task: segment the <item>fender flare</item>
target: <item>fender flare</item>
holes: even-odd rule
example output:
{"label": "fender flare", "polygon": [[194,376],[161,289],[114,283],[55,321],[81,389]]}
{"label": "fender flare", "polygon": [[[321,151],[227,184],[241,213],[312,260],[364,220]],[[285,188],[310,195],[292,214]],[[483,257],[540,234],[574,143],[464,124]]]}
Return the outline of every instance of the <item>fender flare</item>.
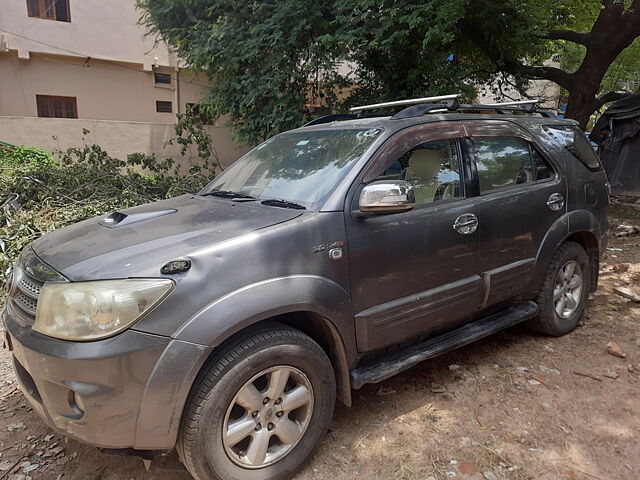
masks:
{"label": "fender flare", "polygon": [[558,219],[554,223],[548,230],[537,252],[535,267],[529,287],[527,290],[527,296],[535,296],[540,288],[549,265],[558,247],[572,235],[578,233],[589,233],[594,236],[598,245],[602,234],[600,225],[597,219],[591,212],[584,210],[575,210],[564,215]]}
{"label": "fender flare", "polygon": [[231,292],[215,300],[197,313],[183,324],[172,337],[179,340],[215,347],[236,333],[258,322],[284,314],[304,311],[313,313],[330,320],[339,331],[349,358],[355,351],[355,338],[350,296],[345,289],[331,279],[313,275],[292,275],[273,278],[251,284]]}

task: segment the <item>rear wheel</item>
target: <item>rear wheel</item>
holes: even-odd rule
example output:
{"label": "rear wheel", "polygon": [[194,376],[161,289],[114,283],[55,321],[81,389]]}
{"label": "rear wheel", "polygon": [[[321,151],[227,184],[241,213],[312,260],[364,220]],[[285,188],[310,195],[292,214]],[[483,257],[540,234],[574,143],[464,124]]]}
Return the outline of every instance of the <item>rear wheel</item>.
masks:
{"label": "rear wheel", "polygon": [[528,326],[534,330],[553,336],[558,336],[566,334],[576,328],[585,310],[591,281],[590,265],[587,253],[580,245],[574,242],[566,242],[559,247],[553,258],[546,273],[542,287],[537,296],[537,300],[540,310],[538,317],[528,322]]}
{"label": "rear wheel", "polygon": [[204,372],[193,392],[183,420],[178,448],[181,459],[191,474],[198,480],[221,479],[290,479],[294,473],[314,452],[332,417],[335,399],[335,377],[329,360],[319,345],[303,333],[283,325],[273,324],[245,336],[227,348]]}

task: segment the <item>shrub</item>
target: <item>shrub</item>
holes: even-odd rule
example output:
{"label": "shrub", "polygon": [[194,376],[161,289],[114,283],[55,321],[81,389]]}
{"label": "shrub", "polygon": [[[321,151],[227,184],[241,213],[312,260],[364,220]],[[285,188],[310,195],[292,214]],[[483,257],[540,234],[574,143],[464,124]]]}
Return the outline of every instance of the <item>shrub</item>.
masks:
{"label": "shrub", "polygon": [[213,152],[210,139],[203,128],[190,126],[190,131],[197,130],[198,138],[182,136],[186,128],[179,124],[191,121],[182,117],[176,129],[178,137],[175,141],[184,146],[183,156],[190,141],[196,141],[199,153],[205,157],[185,171],[171,158],[158,159],[153,155],[137,153],[129,155],[126,160],[112,157],[98,145],[86,145],[57,153],[55,160],[50,153],[31,147],[21,147],[0,150],[0,282],[4,283],[17,256],[26,245],[47,232],[79,221],[113,211],[186,193],[198,192],[213,176],[217,163],[210,160],[209,155]]}

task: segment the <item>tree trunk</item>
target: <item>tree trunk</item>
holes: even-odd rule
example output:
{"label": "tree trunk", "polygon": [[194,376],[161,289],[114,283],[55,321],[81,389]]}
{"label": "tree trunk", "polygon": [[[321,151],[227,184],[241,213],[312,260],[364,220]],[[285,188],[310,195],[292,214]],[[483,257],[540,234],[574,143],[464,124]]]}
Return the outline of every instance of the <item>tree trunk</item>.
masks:
{"label": "tree trunk", "polygon": [[577,88],[569,92],[567,107],[565,114],[566,118],[574,119],[578,121],[582,129],[586,130],[590,117],[596,109],[595,104],[595,93],[590,88],[588,92],[583,88],[577,89]]}

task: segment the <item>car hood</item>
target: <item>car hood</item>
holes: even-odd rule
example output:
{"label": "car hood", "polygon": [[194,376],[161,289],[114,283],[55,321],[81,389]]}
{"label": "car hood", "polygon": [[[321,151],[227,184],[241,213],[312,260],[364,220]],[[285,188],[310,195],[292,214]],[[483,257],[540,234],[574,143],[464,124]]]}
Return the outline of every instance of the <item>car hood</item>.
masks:
{"label": "car hood", "polygon": [[178,197],[115,212],[105,217],[94,218],[47,234],[33,243],[34,252],[45,262],[72,280],[82,280],[102,278],[124,278],[130,276],[158,275],[162,265],[168,261],[189,255],[220,242],[293,219],[301,215],[302,211],[262,205],[256,202],[235,202],[225,199],[192,195]]}

